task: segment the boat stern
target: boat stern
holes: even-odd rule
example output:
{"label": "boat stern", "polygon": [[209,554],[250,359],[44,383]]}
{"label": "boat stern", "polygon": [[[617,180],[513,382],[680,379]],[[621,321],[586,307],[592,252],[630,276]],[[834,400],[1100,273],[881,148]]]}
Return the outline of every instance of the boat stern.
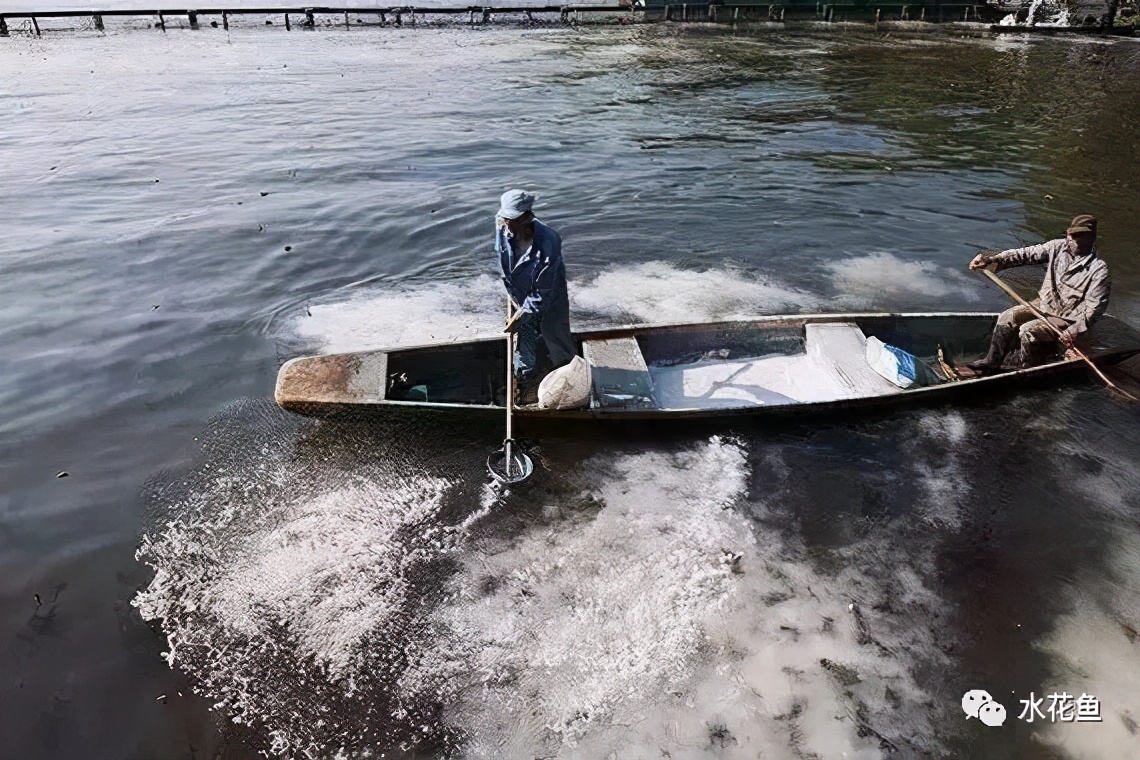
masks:
{"label": "boat stern", "polygon": [[385,402],[385,383],[388,352],[377,352],[301,357],[286,362],[279,371],[274,395],[277,404],[286,410],[304,413],[335,406],[379,404]]}

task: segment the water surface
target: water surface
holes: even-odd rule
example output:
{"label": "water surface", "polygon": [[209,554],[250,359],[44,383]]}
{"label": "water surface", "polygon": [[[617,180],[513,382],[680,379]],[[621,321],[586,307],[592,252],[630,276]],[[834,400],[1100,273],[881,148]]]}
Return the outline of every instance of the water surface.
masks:
{"label": "water surface", "polygon": [[[496,330],[501,311],[489,236],[498,193],[517,184],[538,191],[540,216],[563,232],[576,326],[832,310],[1001,310],[1005,297],[964,268],[977,247],[1006,247],[1056,236],[1075,213],[1098,214],[1116,315],[1139,325],[1140,48],[1132,41],[960,37],[949,27],[924,35],[658,27],[433,28],[76,33],[7,38],[0,47],[0,199],[6,229],[0,259],[0,755],[24,758],[333,756],[604,757],[1137,757],[1140,416],[1090,385],[828,424],[541,440],[542,472],[531,487],[504,496],[485,487],[482,462],[502,431],[402,418],[324,423],[284,415],[268,401],[279,362],[298,354],[474,336]],[[1100,697],[1103,723],[1043,726],[1016,720],[1020,699],[1057,690]],[[965,720],[958,701],[971,688],[985,688],[1011,712],[1001,729]],[[1011,280],[1033,289],[1034,271]]]}

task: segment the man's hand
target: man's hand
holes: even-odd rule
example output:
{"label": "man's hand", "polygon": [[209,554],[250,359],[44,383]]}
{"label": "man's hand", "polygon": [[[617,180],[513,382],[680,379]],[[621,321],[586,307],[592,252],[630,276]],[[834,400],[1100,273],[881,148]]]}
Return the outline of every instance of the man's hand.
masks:
{"label": "man's hand", "polygon": [[1072,347],[1075,342],[1076,337],[1067,331],[1062,331],[1059,336],[1059,339],[1062,344],[1067,347]]}
{"label": "man's hand", "polygon": [[981,251],[969,263],[969,270],[979,270],[989,268],[996,271],[996,262],[993,261],[998,252],[990,251]]}
{"label": "man's hand", "polygon": [[511,318],[507,322],[503,331],[505,333],[512,333],[516,332],[519,326],[519,321],[527,312],[518,309]]}

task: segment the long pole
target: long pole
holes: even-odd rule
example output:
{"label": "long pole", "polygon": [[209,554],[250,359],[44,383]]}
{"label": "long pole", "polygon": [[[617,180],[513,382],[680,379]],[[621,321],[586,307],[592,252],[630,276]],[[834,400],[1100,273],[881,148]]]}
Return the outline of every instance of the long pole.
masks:
{"label": "long pole", "polygon": [[[1008,286],[1005,282],[989,269],[982,269],[985,275],[1018,303],[1032,311],[1035,316],[1051,328],[1057,336],[1061,338],[1061,331],[1045,316],[1037,309],[1026,301],[1015,291]],[[1111,380],[1094,364],[1090,358],[1074,345],[1070,347],[1097,375],[1106,385],[1114,391],[1134,401],[1138,399],[1120,388]]]}
{"label": "long pole", "polygon": [[[504,443],[505,455],[505,470],[509,480],[511,473],[512,453],[511,449],[513,435],[512,428],[512,417],[514,390],[513,362],[514,358],[514,331],[507,331],[506,362],[506,439]],[[506,300],[507,321],[508,325],[513,315],[512,302],[509,294]]]}

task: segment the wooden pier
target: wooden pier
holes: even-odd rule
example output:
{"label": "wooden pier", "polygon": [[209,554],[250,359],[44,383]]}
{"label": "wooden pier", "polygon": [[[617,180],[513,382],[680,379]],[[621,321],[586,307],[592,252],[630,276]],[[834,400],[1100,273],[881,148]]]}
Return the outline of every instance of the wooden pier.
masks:
{"label": "wooden pier", "polygon": [[469,23],[489,23],[497,14],[523,16],[532,20],[536,14],[556,15],[561,22],[581,21],[587,14],[629,14],[633,11],[630,1],[620,1],[612,4],[576,4],[509,6],[458,6],[448,7],[386,6],[382,7],[336,6],[257,7],[136,8],[118,8],[110,10],[78,10],[0,11],[0,36],[10,36],[9,21],[16,19],[29,20],[36,36],[43,34],[38,20],[57,18],[90,19],[95,30],[104,31],[106,17],[157,17],[156,27],[166,32],[166,20],[176,17],[185,18],[191,30],[199,28],[201,18],[213,17],[209,26],[229,29],[231,18],[243,16],[276,17],[282,19],[287,31],[296,26],[311,28],[317,26],[317,16],[324,16],[327,25],[335,18],[347,27],[352,27],[350,17],[355,17],[358,24],[363,23],[362,17],[374,17],[377,24],[387,26],[414,25],[417,17],[423,19],[431,16],[460,17],[466,15]]}
{"label": "wooden pier", "polygon": [[993,4],[1004,0],[807,0],[745,0],[681,2],[670,0],[618,0],[604,4],[425,6],[303,6],[160,8],[118,8],[111,10],[88,10],[0,11],[0,37],[10,37],[10,20],[23,19],[22,32],[41,36],[41,19],[72,18],[89,20],[94,31],[105,31],[105,17],[149,17],[156,20],[152,27],[166,31],[169,18],[185,19],[189,29],[196,29],[208,18],[210,27],[229,29],[233,17],[260,16],[268,26],[278,18],[286,29],[337,25],[412,26],[431,17],[463,18],[469,24],[486,24],[501,16],[538,21],[537,16],[556,17],[561,24],[603,19],[628,23],[636,20],[693,23],[767,22],[780,24],[791,21],[864,22],[877,26],[887,22],[969,22],[994,33],[1080,33],[1132,35],[1134,27],[1113,28],[1111,21],[1070,27],[1056,27],[1019,25],[999,26],[995,21],[1011,12],[1006,7]]}

